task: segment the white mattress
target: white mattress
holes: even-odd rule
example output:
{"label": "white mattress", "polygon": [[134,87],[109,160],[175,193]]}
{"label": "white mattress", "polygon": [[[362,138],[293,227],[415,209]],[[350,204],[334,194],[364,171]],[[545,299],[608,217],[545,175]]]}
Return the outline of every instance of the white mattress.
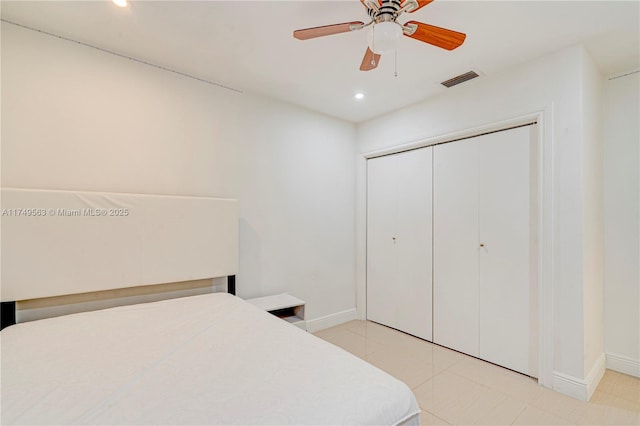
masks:
{"label": "white mattress", "polygon": [[417,422],[419,409],[412,393],[406,385],[356,357],[281,320],[231,295],[218,293],[72,315],[20,324],[6,328],[0,334],[2,357],[1,424],[337,424],[379,425]]}

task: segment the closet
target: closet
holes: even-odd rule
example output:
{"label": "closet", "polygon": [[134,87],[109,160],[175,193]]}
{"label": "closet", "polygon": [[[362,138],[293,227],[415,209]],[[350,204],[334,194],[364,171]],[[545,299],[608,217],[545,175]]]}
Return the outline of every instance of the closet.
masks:
{"label": "closet", "polygon": [[403,331],[426,340],[432,340],[432,271],[431,267],[432,257],[432,147],[369,159],[367,169],[367,317],[371,320]]}
{"label": "closet", "polygon": [[[367,315],[369,319],[451,348],[532,376],[537,376],[537,204],[536,147],[534,141],[535,124],[368,160]],[[406,310],[414,313],[409,322],[398,321],[398,315]]]}

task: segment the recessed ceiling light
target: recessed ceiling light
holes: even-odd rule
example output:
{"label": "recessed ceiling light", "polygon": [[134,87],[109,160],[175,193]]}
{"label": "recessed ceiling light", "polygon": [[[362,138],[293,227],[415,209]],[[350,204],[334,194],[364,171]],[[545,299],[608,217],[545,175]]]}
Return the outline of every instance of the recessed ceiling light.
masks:
{"label": "recessed ceiling light", "polygon": [[363,100],[365,96],[364,93],[360,92],[359,92],[355,94],[354,97],[357,100]]}
{"label": "recessed ceiling light", "polygon": [[128,6],[128,1],[126,0],[112,0],[113,3],[119,7],[123,8]]}

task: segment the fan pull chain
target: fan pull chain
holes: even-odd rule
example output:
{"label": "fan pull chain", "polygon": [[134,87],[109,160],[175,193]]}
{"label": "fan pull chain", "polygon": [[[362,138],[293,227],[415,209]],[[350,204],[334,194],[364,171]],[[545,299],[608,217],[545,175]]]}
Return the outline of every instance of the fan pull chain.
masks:
{"label": "fan pull chain", "polygon": [[394,53],[394,77],[398,78],[397,65],[397,50],[395,50]]}
{"label": "fan pull chain", "polygon": [[[371,47],[372,53],[374,53],[371,58],[371,66],[374,67],[376,66],[375,55],[375,38],[373,30],[373,27],[372,30],[372,36]],[[375,28],[375,23],[374,26]]]}

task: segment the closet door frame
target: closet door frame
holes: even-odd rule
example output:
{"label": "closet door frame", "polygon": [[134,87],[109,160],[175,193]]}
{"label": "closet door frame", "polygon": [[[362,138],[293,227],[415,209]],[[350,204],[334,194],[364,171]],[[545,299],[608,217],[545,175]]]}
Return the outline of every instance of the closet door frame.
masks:
{"label": "closet door frame", "polygon": [[357,307],[357,315],[359,319],[366,319],[366,167],[368,159],[409,150],[455,141],[494,132],[536,123],[536,133],[532,139],[537,145],[537,157],[535,161],[537,180],[537,237],[538,243],[537,252],[538,336],[538,383],[546,387],[552,387],[554,357],[553,330],[553,284],[552,257],[553,225],[552,221],[553,205],[552,191],[553,183],[552,162],[553,164],[552,149],[553,140],[550,127],[551,105],[543,109],[521,116],[453,132],[406,144],[362,154],[358,158],[357,170],[359,183],[358,192],[357,209],[361,225],[357,231],[357,269],[356,273],[357,285],[356,291]]}

